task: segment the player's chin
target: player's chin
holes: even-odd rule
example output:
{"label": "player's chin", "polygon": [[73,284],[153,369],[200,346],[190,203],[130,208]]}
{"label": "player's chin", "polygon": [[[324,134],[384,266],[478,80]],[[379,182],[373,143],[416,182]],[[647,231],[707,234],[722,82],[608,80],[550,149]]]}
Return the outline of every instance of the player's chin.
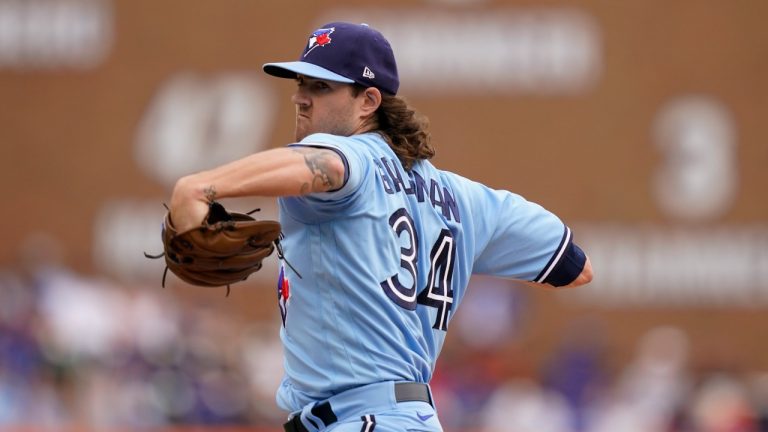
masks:
{"label": "player's chin", "polygon": [[300,141],[310,134],[310,129],[307,117],[297,116],[296,120],[295,129],[295,138],[296,142]]}
{"label": "player's chin", "polygon": [[295,142],[299,142],[307,136],[308,134],[305,129],[301,128],[297,126],[295,130]]}

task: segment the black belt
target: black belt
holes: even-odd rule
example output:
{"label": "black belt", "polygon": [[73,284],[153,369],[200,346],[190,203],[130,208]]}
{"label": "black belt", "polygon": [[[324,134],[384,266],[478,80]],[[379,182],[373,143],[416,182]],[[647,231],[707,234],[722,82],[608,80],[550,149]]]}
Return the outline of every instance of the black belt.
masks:
{"label": "black belt", "polygon": [[[394,384],[394,390],[396,402],[405,402],[418,401],[428,403],[434,407],[429,390],[428,384],[408,382],[398,382]],[[322,420],[326,427],[334,423],[338,420],[329,402],[324,402],[314,406],[311,411],[312,415]],[[309,432],[301,422],[300,415],[296,415],[289,421],[283,425],[285,432]]]}

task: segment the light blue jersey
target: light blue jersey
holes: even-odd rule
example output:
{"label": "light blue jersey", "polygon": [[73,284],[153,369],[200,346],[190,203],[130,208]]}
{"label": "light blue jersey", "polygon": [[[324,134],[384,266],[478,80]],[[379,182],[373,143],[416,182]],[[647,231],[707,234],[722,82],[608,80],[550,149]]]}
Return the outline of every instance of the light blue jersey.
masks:
{"label": "light blue jersey", "polygon": [[285,353],[285,378],[278,394],[278,405],[288,411],[296,411],[308,404],[358,386],[384,381],[430,382],[449,324],[465,293],[471,274],[476,273],[532,281],[543,281],[558,262],[570,240],[570,231],[553,213],[510,192],[496,190],[449,172],[438,170],[428,161],[417,162],[410,172],[405,170],[386,142],[376,132],[348,137],[319,134],[310,135],[299,144],[335,149],[346,160],[348,177],[342,189],[307,196],[279,198],[280,218],[285,236],[282,242],[287,260],[301,276],[288,267],[282,269],[279,296],[284,325],[281,332]]}

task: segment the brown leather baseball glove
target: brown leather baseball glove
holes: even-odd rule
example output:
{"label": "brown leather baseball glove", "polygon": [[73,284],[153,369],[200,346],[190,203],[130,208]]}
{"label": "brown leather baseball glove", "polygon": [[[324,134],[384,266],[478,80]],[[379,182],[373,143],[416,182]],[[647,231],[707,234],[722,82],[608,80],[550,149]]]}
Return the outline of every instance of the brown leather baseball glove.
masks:
{"label": "brown leather baseball glove", "polygon": [[281,230],[279,222],[271,220],[256,220],[247,214],[229,213],[219,202],[211,202],[207,217],[200,226],[183,232],[177,232],[173,225],[170,213],[166,214],[161,235],[165,251],[159,255],[144,255],[150,258],[165,257],[166,269],[163,275],[163,287],[168,269],[181,279],[193,285],[209,287],[227,286],[229,291],[229,285],[245,280],[249,275],[261,269],[263,259],[272,254],[279,241]]}

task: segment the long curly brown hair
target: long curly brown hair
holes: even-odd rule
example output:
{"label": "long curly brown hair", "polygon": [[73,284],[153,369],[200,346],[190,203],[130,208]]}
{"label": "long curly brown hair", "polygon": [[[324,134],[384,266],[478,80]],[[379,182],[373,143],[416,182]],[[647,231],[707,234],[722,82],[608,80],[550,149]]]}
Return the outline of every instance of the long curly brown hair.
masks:
{"label": "long curly brown hair", "polygon": [[[431,142],[431,135],[429,131],[429,119],[411,107],[403,97],[382,93],[382,101],[376,112],[375,120],[377,124],[375,130],[380,133],[390,146],[401,162],[406,170],[410,170],[417,161],[431,158],[436,154]],[[353,92],[358,93],[364,91],[364,87],[356,85]]]}
{"label": "long curly brown hair", "polygon": [[406,101],[401,97],[382,94],[382,102],[377,111],[378,129],[400,160],[406,170],[410,170],[415,162],[419,160],[430,159],[436,154],[431,142],[431,135],[429,131],[429,119],[410,107]]}

